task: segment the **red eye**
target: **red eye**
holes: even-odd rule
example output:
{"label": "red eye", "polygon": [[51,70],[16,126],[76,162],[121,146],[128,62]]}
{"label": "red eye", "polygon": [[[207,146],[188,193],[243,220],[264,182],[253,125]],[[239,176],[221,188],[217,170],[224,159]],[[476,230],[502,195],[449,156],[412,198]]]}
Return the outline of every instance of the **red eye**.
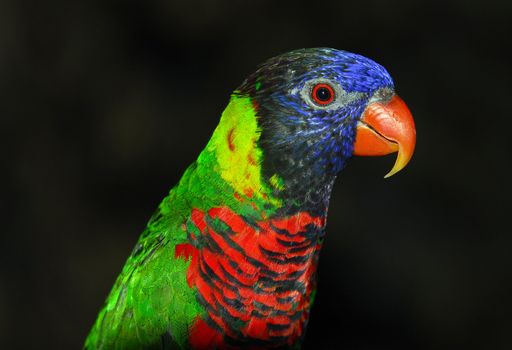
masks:
{"label": "red eye", "polygon": [[314,86],[312,90],[312,98],[316,104],[320,105],[321,106],[325,106],[331,103],[334,99],[334,91],[333,89],[330,85],[323,83]]}

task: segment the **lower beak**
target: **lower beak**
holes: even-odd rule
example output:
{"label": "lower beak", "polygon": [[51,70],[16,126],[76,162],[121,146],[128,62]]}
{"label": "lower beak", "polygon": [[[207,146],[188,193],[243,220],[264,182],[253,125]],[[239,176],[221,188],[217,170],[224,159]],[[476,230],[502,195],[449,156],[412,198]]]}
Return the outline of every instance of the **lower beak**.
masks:
{"label": "lower beak", "polygon": [[397,152],[398,154],[395,164],[389,173],[385,175],[385,179],[395,174],[405,167],[412,157],[414,151],[416,140],[416,132],[413,118],[409,109],[399,96],[394,95],[390,101],[386,102],[374,102],[368,105],[364,112],[362,117],[358,123],[353,155],[362,156],[379,156]]}

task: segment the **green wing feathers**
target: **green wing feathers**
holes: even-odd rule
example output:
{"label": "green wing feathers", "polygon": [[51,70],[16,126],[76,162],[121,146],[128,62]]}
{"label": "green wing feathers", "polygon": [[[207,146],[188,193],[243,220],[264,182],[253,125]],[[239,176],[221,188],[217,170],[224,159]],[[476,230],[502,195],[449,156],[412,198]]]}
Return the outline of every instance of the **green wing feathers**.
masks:
{"label": "green wing feathers", "polygon": [[[162,335],[170,333],[174,342],[181,347],[186,347],[188,326],[202,311],[186,281],[186,271],[190,262],[174,258],[175,244],[186,242],[186,232],[181,225],[186,221],[187,203],[181,200],[178,194],[185,187],[190,187],[189,176],[184,176],[179,186],[173,189],[161,205],[157,213],[150,221],[147,228],[140,238],[108,297],[85,343],[85,349],[125,349],[145,347],[151,344],[160,345]],[[192,166],[185,175],[189,174],[196,166]]]}

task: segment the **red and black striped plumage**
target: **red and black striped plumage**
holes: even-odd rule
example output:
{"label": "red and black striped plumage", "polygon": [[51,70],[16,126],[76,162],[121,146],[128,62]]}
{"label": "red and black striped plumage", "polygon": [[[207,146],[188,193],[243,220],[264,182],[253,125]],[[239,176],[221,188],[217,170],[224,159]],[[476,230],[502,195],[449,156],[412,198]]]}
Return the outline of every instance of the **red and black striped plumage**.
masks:
{"label": "red and black striped plumage", "polygon": [[189,286],[197,288],[200,302],[207,311],[207,318],[198,320],[190,336],[190,341],[194,348],[205,349],[209,348],[226,349],[243,345],[249,348],[292,346],[303,336],[315,283],[314,277],[325,224],[325,217],[314,217],[303,211],[290,216],[270,218],[261,221],[253,222],[225,207],[211,209],[206,212],[194,209],[190,221],[197,229],[196,233],[189,232],[190,243],[177,246],[176,254],[185,259],[192,259],[187,274]]}

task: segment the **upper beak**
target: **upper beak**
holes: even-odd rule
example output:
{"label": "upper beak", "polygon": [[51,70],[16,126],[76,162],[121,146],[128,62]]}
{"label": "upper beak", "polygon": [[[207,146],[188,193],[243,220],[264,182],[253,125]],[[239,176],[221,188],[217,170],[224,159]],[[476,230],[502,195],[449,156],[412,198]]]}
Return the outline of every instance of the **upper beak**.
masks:
{"label": "upper beak", "polygon": [[389,173],[385,175],[385,178],[390,177],[405,167],[412,157],[414,151],[416,140],[416,132],[413,118],[410,111],[404,102],[398,95],[394,95],[390,101],[386,102],[374,102],[369,104],[365,110],[362,117],[358,123],[356,137],[353,154],[361,156],[378,156],[398,152],[398,154],[395,164]]}

